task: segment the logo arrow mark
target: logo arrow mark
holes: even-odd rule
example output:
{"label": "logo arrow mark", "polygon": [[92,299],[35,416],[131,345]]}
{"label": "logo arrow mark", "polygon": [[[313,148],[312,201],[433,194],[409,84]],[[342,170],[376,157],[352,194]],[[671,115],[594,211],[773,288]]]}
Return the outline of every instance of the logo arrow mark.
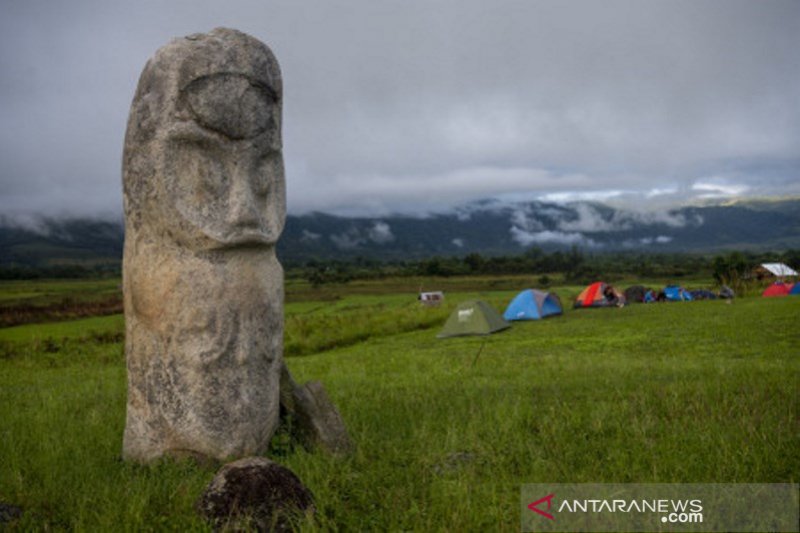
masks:
{"label": "logo arrow mark", "polygon": [[547,510],[550,511],[552,504],[552,500],[555,496],[554,494],[550,494],[528,505],[529,509],[541,515],[550,520],[554,520],[554,516],[538,508],[538,506],[544,502],[547,502]]}

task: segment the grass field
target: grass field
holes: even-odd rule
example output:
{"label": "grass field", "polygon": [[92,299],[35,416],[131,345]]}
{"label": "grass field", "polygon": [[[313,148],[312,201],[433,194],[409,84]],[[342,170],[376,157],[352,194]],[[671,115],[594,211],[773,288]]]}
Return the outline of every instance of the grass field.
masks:
{"label": "grass field", "polygon": [[[799,298],[745,298],[728,305],[720,301],[626,306],[621,309],[567,310],[563,317],[518,325],[494,336],[439,340],[434,337],[451,308],[464,298],[481,297],[501,311],[525,278],[446,280],[447,302],[441,309],[422,308],[414,299],[420,280],[392,280],[313,290],[302,284],[288,286],[286,342],[289,366],[298,381],[321,379],[343,416],[358,447],[354,456],[341,460],[280,443],[269,454],[293,470],[315,494],[318,513],[302,529],[452,531],[519,530],[519,485],[540,482],[797,482],[800,476],[800,425],[798,421],[800,362]],[[0,329],[0,501],[23,507],[24,516],[11,527],[20,530],[205,530],[193,509],[195,500],[214,473],[214,468],[170,461],[142,467],[119,460],[125,409],[125,374],[121,315]],[[580,287],[555,287],[567,305]]]}

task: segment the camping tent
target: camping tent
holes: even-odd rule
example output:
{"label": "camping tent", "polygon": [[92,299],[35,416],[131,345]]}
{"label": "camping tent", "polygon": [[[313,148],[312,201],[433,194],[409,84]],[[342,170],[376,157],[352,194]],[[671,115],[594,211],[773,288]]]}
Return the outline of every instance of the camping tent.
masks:
{"label": "camping tent", "polygon": [[772,277],[777,278],[782,280],[784,277],[799,276],[798,272],[783,263],[764,263],[754,269],[754,273],[759,280]]}
{"label": "camping tent", "polygon": [[693,299],[692,295],[682,287],[674,285],[666,286],[663,291],[667,301],[692,301]]}
{"label": "camping tent", "polygon": [[762,297],[781,297],[789,295],[792,286],[781,282],[775,282],[765,289],[762,293]]}
{"label": "camping tent", "polygon": [[437,337],[442,338],[466,335],[487,335],[507,328],[511,325],[503,319],[489,304],[480,300],[464,301],[453,311]]}
{"label": "camping tent", "polygon": [[526,289],[521,292],[510,302],[503,315],[504,319],[509,321],[518,320],[535,320],[551,316],[563,314],[562,307],[557,295],[532,289]]}
{"label": "camping tent", "polygon": [[717,299],[717,295],[711,291],[704,289],[700,289],[698,290],[693,290],[689,292],[693,300],[712,300]]}
{"label": "camping tent", "polygon": [[639,285],[634,285],[626,289],[624,293],[627,303],[645,303],[645,297],[649,289],[643,286]]}
{"label": "camping tent", "polygon": [[603,282],[595,282],[584,289],[577,297],[574,306],[575,308],[590,307],[609,307],[619,305],[625,303],[625,296],[618,291],[613,287]]}
{"label": "camping tent", "polygon": [[800,282],[796,282],[793,286],[790,292],[790,295],[800,295]]}

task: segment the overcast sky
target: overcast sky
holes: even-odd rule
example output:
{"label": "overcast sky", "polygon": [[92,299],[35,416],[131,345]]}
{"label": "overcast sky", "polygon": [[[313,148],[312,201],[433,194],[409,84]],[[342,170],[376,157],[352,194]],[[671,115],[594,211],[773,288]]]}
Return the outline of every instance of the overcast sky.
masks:
{"label": "overcast sky", "polygon": [[0,214],[27,213],[101,215],[121,213],[121,154],[128,111],[139,75],[148,57],[172,38],[223,26],[241,29],[268,44],[279,59],[284,77],[284,152],[290,213],[320,211],[359,214],[438,210],[479,198],[634,199],[640,208],[678,199],[732,195],[787,196],[800,192],[800,1],[504,1],[245,1],[1,0],[0,19]]}

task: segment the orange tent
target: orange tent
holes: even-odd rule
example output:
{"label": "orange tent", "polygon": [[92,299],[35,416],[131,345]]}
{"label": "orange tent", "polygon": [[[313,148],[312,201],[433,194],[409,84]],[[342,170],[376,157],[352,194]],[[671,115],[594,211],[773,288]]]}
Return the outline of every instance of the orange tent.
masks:
{"label": "orange tent", "polygon": [[590,307],[608,307],[624,305],[626,301],[624,294],[615,289],[614,287],[603,282],[595,282],[584,289],[577,297],[574,306],[575,308]]}

